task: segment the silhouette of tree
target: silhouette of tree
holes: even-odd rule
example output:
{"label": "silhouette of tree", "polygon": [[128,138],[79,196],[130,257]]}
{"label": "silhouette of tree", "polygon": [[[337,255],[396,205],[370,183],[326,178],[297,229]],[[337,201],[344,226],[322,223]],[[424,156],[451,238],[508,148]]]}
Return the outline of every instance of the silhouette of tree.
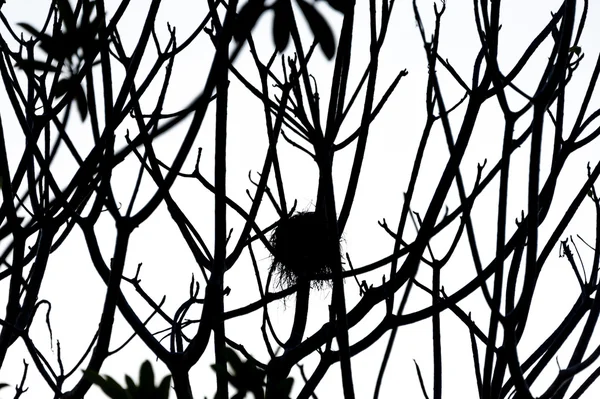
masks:
{"label": "silhouette of tree", "polygon": [[[566,164],[597,144],[599,132],[593,98],[600,69],[599,56],[583,90],[568,91],[584,61],[583,40],[589,2],[564,0],[515,60],[507,61],[501,38],[501,1],[473,1],[478,48],[467,77],[444,54],[442,23],[447,4],[434,2],[432,23],[424,22],[415,0],[412,7],[426,56],[425,115],[415,152],[400,155],[414,160],[412,170],[382,170],[380,182],[360,180],[375,120],[408,72],[399,65],[394,78],[384,86],[380,80],[384,45],[403,39],[388,35],[397,3],[393,0],[368,1],[368,47],[365,54],[355,47],[359,6],[352,0],[207,1],[205,15],[196,15],[196,29],[182,36],[170,23],[166,39],[158,22],[161,0],[151,0],[133,46],[121,38],[132,3],[122,0],[110,10],[103,0],[52,0],[43,25],[9,19],[1,10],[0,74],[9,109],[3,109],[0,127],[0,180],[3,203],[0,212],[0,294],[5,307],[0,320],[0,370],[11,367],[8,354],[22,345],[29,359],[14,398],[25,395],[28,373],[36,372],[56,398],[83,398],[94,382],[115,397],[129,397],[147,389],[166,397],[169,378],[155,388],[152,367],[143,363],[139,386],[128,377],[126,389],[106,375],[105,362],[137,339],[169,370],[177,399],[196,398],[193,367],[208,357],[216,374],[216,398],[243,397],[248,393],[274,399],[287,395],[295,381],[297,398],[314,397],[327,372],[339,367],[342,379],[338,397],[354,399],[358,376],[350,359],[386,338],[387,346],[379,361],[374,397],[379,397],[392,356],[398,330],[417,323],[430,324],[432,371],[424,374],[416,363],[416,375],[424,397],[442,398],[444,372],[462,361],[442,356],[455,339],[442,326],[442,316],[450,313],[465,326],[470,339],[473,380],[480,398],[578,398],[588,391],[600,373],[600,347],[592,347],[600,306],[597,293],[600,256],[600,202],[594,185],[600,174],[599,150],[584,153],[591,158],[585,180],[567,174]],[[374,261],[355,268],[351,256],[358,248],[344,246],[344,235],[360,192],[407,175],[402,205],[389,217],[399,221],[394,229],[383,219],[378,223],[393,243],[385,254],[373,254]],[[62,291],[75,286],[90,292],[75,301],[101,305],[96,327],[78,361],[65,363],[59,339],[54,343],[52,324],[57,305],[43,296],[48,287]],[[571,306],[562,322],[524,342],[533,329],[532,315],[557,310],[539,303],[553,249],[572,267],[577,295],[565,295],[567,282],[550,290]],[[234,84],[263,108],[260,125],[243,120],[245,134],[255,142],[251,151],[264,155],[258,175],[244,164],[250,180],[241,190],[251,199],[240,197],[229,169],[242,158],[230,154],[240,124]],[[290,153],[304,155],[316,172],[314,210],[299,210],[290,191],[296,182],[282,166]],[[211,64],[188,78],[189,103],[172,105],[175,61],[199,47],[204,46],[200,57]],[[54,258],[69,247],[71,267],[89,268],[103,283],[101,292],[63,275],[60,284],[51,279]],[[147,228],[154,237],[144,250],[168,254],[170,263],[153,272],[130,254]],[[244,342],[227,324],[262,312],[260,329],[261,343]],[[309,295],[318,289],[331,294],[328,319],[310,328]],[[594,205],[593,238],[568,238],[585,201]],[[291,328],[271,321],[269,305],[295,298]],[[477,152],[479,138],[499,144],[475,169],[465,161],[467,153]],[[264,58],[265,44],[253,40],[264,19],[272,30],[274,49]],[[323,55],[331,63],[330,83],[315,79]],[[116,338],[116,321],[122,316],[131,332],[129,339]],[[472,317],[467,302],[475,297],[486,310],[484,316]],[[431,161],[429,150],[440,139],[448,154]],[[350,157],[348,173],[341,179],[335,169],[343,156]],[[162,285],[152,286],[142,280],[143,273],[158,273]],[[366,317],[379,319],[357,335],[349,336]],[[497,123],[485,125],[487,108],[496,107]],[[460,89],[462,97],[448,101],[450,83]],[[534,58],[546,63],[533,74],[527,69]],[[417,192],[424,184],[432,194],[424,203]],[[50,346],[34,333],[45,328],[50,335]],[[73,334],[85,335],[77,319],[72,317]],[[568,357],[568,366],[554,366],[558,354]],[[171,231],[154,221],[167,214]],[[179,259],[182,243],[193,266]],[[460,276],[460,285],[447,288],[451,275]],[[200,136],[213,138],[208,148],[199,145]],[[244,288],[229,287],[235,278],[244,279]],[[138,172],[124,185],[123,176],[134,168]],[[238,69],[239,58],[255,69]],[[494,241],[490,251],[480,244],[485,239]],[[261,259],[255,251],[269,252],[270,259]],[[357,243],[371,251],[369,238]],[[319,91],[319,84],[332,88],[326,95]],[[178,273],[192,275],[183,285]],[[516,188],[523,178],[526,194]],[[302,367],[312,357],[317,366]],[[252,269],[254,282],[243,271]]]}

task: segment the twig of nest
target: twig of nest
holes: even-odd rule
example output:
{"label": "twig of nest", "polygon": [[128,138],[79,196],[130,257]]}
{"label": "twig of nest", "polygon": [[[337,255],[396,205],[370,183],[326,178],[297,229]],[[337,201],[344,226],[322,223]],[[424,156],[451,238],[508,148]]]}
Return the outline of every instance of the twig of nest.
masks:
{"label": "twig of nest", "polygon": [[283,218],[273,232],[270,241],[273,248],[271,270],[275,276],[279,286],[283,288],[292,286],[301,281],[310,281],[312,288],[322,288],[326,285],[331,285],[329,280],[312,280],[314,276],[320,274],[328,274],[332,273],[331,264],[327,260],[327,227],[325,221],[318,217],[315,212],[300,212],[288,218]]}

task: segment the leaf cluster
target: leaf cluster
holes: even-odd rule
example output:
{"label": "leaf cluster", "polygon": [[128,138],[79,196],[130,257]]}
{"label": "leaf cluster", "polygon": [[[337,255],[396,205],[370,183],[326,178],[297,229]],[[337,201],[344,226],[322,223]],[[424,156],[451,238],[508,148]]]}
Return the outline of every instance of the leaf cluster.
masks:
{"label": "leaf cluster", "polygon": [[18,25],[34,36],[36,41],[39,41],[40,48],[46,52],[53,60],[70,62],[74,56],[76,56],[79,49],[88,49],[98,44],[97,34],[99,29],[99,19],[91,16],[95,7],[95,3],[88,1],[83,2],[80,25],[77,25],[77,19],[74,12],[68,0],[57,0],[57,10],[65,29],[59,29],[51,35],[39,30],[27,23],[19,23]]}
{"label": "leaf cluster", "polygon": [[[247,394],[252,394],[255,399],[264,399],[265,395],[264,391],[266,371],[256,366],[249,361],[243,362],[232,348],[225,348],[225,357],[228,365],[232,370],[231,374],[228,369],[217,364],[211,366],[218,375],[225,376],[228,382],[236,388],[237,392],[231,399],[241,399],[245,398]],[[280,382],[275,388],[275,397],[280,398],[289,398],[293,384],[293,378],[289,377]]]}
{"label": "leaf cluster", "polygon": [[[272,31],[273,38],[277,51],[281,52],[285,50],[293,33],[293,28],[295,21],[291,3],[291,0],[277,0],[271,5],[267,6],[264,0],[249,0],[241,9],[238,15],[237,24],[235,31],[234,36],[237,41],[242,41],[246,39],[262,14],[267,10],[272,10],[274,14],[273,26]],[[323,16],[314,5],[303,0],[296,0],[299,7],[308,23],[317,43],[319,44],[323,52],[328,59],[332,59],[335,54],[335,42],[331,28]],[[340,12],[344,12],[344,0],[327,0],[330,6]]]}
{"label": "leaf cluster", "polygon": [[[40,48],[47,53],[49,58],[47,62],[31,59],[20,59],[16,65],[25,70],[38,70],[48,72],[62,73],[64,65],[69,66],[66,77],[59,79],[54,86],[53,97],[58,98],[70,93],[76,102],[82,121],[87,118],[87,101],[84,89],[77,76],[78,65],[86,58],[86,53],[90,53],[99,45],[98,32],[100,28],[100,19],[94,15],[95,3],[91,1],[84,1],[80,10],[77,14],[81,14],[80,23],[76,24],[78,17],[72,8],[68,0],[56,0],[57,14],[63,23],[57,25],[55,31],[51,34],[39,30],[27,23],[18,23],[22,28],[34,37],[34,42],[39,43]],[[51,61],[56,61],[58,65],[54,65]]]}
{"label": "leaf cluster", "polygon": [[125,378],[127,387],[123,387],[112,378],[108,376],[103,377],[93,371],[87,370],[84,371],[84,377],[100,387],[106,395],[113,399],[168,399],[171,376],[167,376],[162,380],[158,386],[154,385],[155,378],[151,363],[149,361],[145,361],[140,368],[139,385],[136,385],[132,378],[126,374]]}

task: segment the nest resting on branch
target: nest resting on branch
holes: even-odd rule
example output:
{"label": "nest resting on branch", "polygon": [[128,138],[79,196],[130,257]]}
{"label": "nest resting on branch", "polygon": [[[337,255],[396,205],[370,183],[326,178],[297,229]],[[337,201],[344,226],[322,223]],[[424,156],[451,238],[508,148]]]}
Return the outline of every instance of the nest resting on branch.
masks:
{"label": "nest resting on branch", "polygon": [[291,286],[302,280],[310,281],[313,288],[322,288],[330,285],[330,280],[312,280],[315,275],[332,273],[331,262],[327,262],[327,229],[326,222],[319,217],[313,212],[300,212],[288,218],[283,218],[273,231],[270,241],[273,248],[271,270],[276,277],[278,286],[283,288]]}

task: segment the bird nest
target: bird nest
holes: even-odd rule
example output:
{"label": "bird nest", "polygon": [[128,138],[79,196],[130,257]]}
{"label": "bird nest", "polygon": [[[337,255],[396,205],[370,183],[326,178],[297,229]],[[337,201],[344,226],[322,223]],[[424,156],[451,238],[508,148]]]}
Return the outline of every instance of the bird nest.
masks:
{"label": "bird nest", "polygon": [[330,285],[330,281],[322,279],[315,280],[314,276],[322,274],[328,274],[332,273],[331,262],[327,262],[327,227],[325,221],[313,212],[300,212],[288,218],[282,219],[274,230],[270,240],[272,247],[272,257],[271,272],[275,275],[278,286],[282,288],[292,286],[301,280],[310,281],[312,288],[322,288]]}

